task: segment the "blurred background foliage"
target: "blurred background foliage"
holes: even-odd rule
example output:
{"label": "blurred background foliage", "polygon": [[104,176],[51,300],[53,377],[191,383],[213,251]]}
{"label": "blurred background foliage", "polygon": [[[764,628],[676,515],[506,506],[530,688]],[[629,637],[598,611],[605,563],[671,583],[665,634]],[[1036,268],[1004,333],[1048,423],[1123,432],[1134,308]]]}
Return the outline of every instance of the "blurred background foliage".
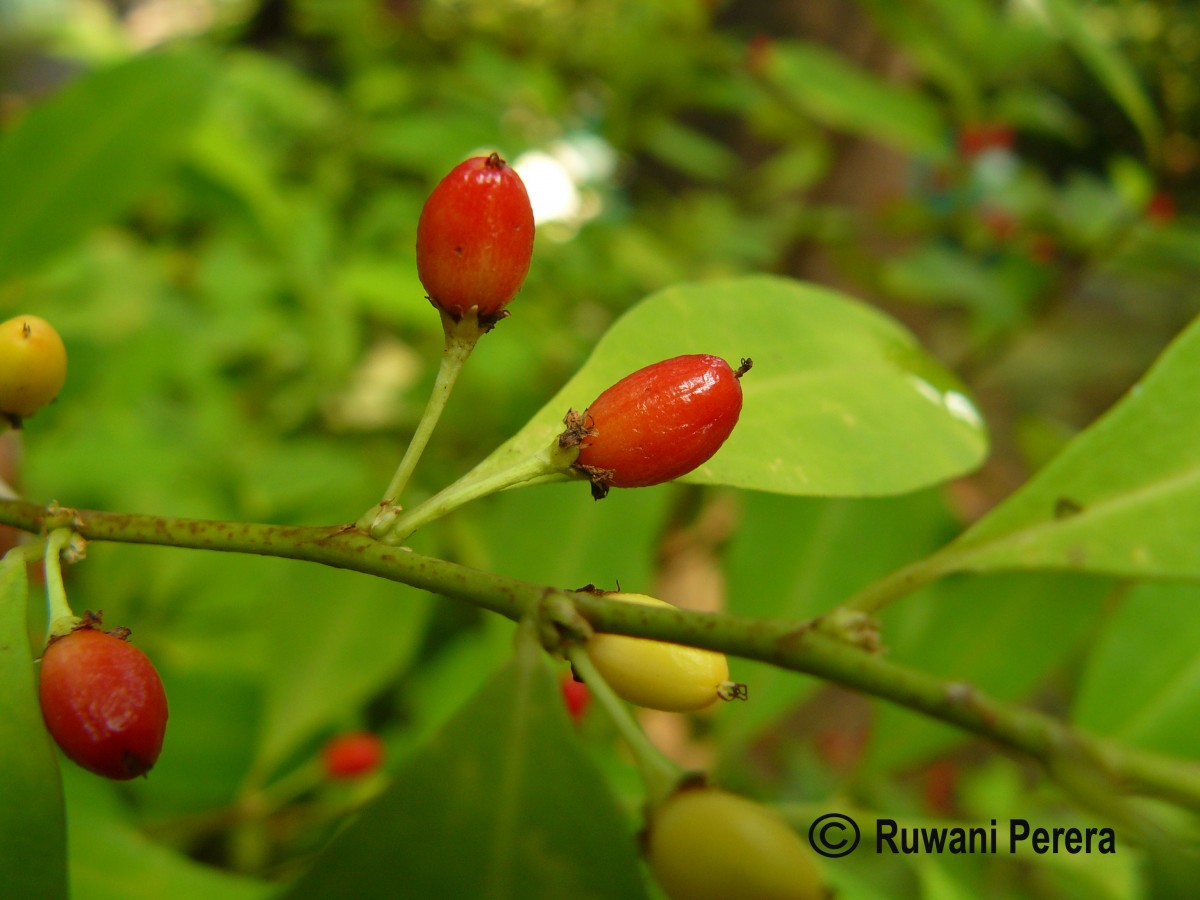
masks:
{"label": "blurred background foliage", "polygon": [[[941,490],[887,500],[809,500],[671,486],[593,501],[574,484],[495,497],[416,536],[414,547],[498,572],[569,587],[590,582],[655,593],[684,605],[766,615],[812,616],[882,574],[939,546],[1016,486],[1126,389],[1200,306],[1200,8],[1166,0],[835,0],[827,3],[636,0],[0,0],[0,130],[13,131],[47,99],[75,96],[71,124],[0,152],[0,313],[37,312],[57,324],[71,352],[71,379],[59,402],[29,423],[16,479],[29,497],[105,509],[292,523],[350,522],[377,499],[428,396],[441,346],[441,330],[416,278],[413,243],[421,202],[440,176],[468,154],[497,148],[527,179],[539,225],[533,268],[505,323],[474,354],[411,489],[414,500],[458,476],[519,427],[572,374],[613,319],[647,293],[679,281],[766,270],[837,287],[895,314],[973,388],[992,430],[994,453],[981,473]],[[255,881],[291,876],[371,788],[325,785],[313,768],[318,747],[334,731],[363,726],[384,734],[395,769],[509,656],[512,627],[457,603],[366,578],[275,561],[98,544],[71,574],[73,602],[129,626],[165,676],[173,710],[166,751],[149,781],[115,788],[65,773],[70,815],[105,841],[72,840],[72,877],[79,897],[130,897],[133,883],[169,886],[172,896],[258,895]],[[758,797],[973,821],[1013,815],[1095,825],[1022,765],[939,725],[764,666],[738,665],[754,701],[691,719],[646,715],[646,725],[670,754]],[[1083,721],[1103,732],[1188,755],[1200,750],[1180,724],[1196,702],[1175,695],[1162,723],[1096,700],[1167,633],[1194,648],[1196,630],[1171,619],[1117,642],[1120,606],[1108,581],[1077,576],[951,579],[887,612],[884,636],[895,659],[1066,715],[1080,696]],[[1114,860],[865,858],[825,867],[847,896],[1142,896],[1153,887],[1134,852]],[[587,720],[582,731],[631,814],[640,794],[604,723]],[[1153,696],[1189,665],[1186,653],[1140,687]]]}

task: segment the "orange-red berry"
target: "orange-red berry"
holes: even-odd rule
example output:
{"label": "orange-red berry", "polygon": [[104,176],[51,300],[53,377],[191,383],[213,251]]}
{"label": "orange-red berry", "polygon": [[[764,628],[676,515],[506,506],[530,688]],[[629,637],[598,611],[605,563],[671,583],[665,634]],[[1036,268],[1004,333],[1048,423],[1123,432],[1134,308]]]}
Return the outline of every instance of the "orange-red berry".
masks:
{"label": "orange-red berry", "polygon": [[580,450],[575,466],[589,476],[596,499],[603,497],[610,487],[640,487],[664,483],[692,471],[712,457],[730,435],[739,418],[742,405],[741,375],[751,367],[747,359],[736,372],[724,359],[703,353],[670,358],[632,373],[603,392],[582,414],[568,413],[567,430],[559,439],[563,444],[578,443]]}
{"label": "orange-red berry", "polygon": [[322,760],[325,772],[330,778],[342,780],[356,778],[374,771],[381,765],[384,755],[384,743],[380,737],[370,732],[353,732],[340,735],[331,739],[323,749]]}
{"label": "orange-red berry", "polygon": [[146,774],[156,762],[162,749],[168,715],[167,702],[162,682],[152,662],[120,632],[108,633],[89,624],[51,642],[42,656],[39,680],[40,702],[45,723],[54,740],[71,760],[93,773],[115,780],[127,780]]}
{"label": "orange-red berry", "polygon": [[590,692],[586,684],[576,680],[570,672],[564,672],[561,677],[560,685],[565,707],[572,718],[576,723],[580,722],[590,704]]}
{"label": "orange-red berry", "polygon": [[437,185],[425,203],[418,224],[416,251],[418,276],[434,304],[459,319],[475,306],[480,319],[492,318],[502,311],[521,287],[530,266],[534,236],[533,212],[524,184],[516,172],[495,153],[488,156],[470,158],[455,168]]}

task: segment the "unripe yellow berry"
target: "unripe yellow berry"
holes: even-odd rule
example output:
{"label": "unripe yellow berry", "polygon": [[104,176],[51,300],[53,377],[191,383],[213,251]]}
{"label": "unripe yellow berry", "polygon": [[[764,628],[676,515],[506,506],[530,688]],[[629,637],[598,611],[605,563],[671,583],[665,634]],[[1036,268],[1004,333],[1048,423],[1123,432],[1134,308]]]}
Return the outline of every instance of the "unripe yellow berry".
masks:
{"label": "unripe yellow berry", "polygon": [[646,843],[647,860],[656,880],[671,900],[823,900],[829,895],[811,851],[796,832],[775,812],[746,798],[712,788],[685,788],[672,795],[651,814]]}
{"label": "unripe yellow berry", "polygon": [[54,399],[65,383],[67,363],[66,349],[56,330],[41,317],[30,315],[21,315],[0,323],[0,413],[12,417],[26,417],[31,416]]}
{"label": "unripe yellow berry", "polygon": [[[674,712],[696,711],[711,705],[728,685],[729,673],[726,657],[720,653],[656,640],[601,633],[593,636],[587,643],[587,652],[595,668],[618,695],[630,702],[643,707]],[[646,595],[631,593],[610,593],[605,598],[633,603],[671,607],[667,602]]]}

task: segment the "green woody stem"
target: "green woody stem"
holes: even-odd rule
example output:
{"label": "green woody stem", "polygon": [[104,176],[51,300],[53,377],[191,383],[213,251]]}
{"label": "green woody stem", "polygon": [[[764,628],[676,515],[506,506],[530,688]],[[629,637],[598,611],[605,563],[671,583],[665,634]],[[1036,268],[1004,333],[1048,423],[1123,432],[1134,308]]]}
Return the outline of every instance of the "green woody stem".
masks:
{"label": "green woody stem", "polygon": [[1092,737],[1038,711],[998,701],[968,684],[945,680],[901,666],[825,634],[811,622],[753,619],[623,603],[584,593],[562,591],[488,573],[383,544],[352,526],[302,527],[183,519],[77,510],[10,500],[0,502],[0,522],[36,533],[68,526],[86,540],[152,544],[299,559],[375,575],[425,590],[461,599],[516,620],[551,595],[571,602],[597,631],[658,639],[720,651],[820,677],[890,701],[983,736],[1037,759],[1061,784],[1064,772],[1074,773],[1071,788],[1091,806],[1103,808],[1125,792],[1148,794],[1200,811],[1200,769],[1195,763]]}

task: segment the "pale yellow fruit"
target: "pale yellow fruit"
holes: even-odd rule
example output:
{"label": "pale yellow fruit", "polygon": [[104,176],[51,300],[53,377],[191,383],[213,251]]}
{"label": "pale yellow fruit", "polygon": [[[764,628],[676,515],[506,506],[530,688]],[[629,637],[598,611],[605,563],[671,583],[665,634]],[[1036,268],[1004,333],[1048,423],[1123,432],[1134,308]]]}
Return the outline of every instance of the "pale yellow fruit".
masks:
{"label": "pale yellow fruit", "polygon": [[[717,700],[719,690],[729,679],[727,659],[723,654],[661,641],[610,634],[596,634],[587,642],[587,652],[597,670],[619,696],[639,706],[673,712],[693,711],[705,708]],[[605,594],[608,599],[648,605],[671,606],[667,602],[646,595],[630,593]]]}
{"label": "pale yellow fruit", "polygon": [[647,840],[647,860],[656,880],[671,900],[824,900],[828,895],[813,854],[797,833],[774,811],[742,797],[712,788],[683,789],[667,799],[652,815]]}
{"label": "pale yellow fruit", "polygon": [[31,416],[55,398],[65,383],[67,363],[66,349],[56,330],[42,318],[31,315],[21,315],[0,323],[0,413],[21,417]]}

